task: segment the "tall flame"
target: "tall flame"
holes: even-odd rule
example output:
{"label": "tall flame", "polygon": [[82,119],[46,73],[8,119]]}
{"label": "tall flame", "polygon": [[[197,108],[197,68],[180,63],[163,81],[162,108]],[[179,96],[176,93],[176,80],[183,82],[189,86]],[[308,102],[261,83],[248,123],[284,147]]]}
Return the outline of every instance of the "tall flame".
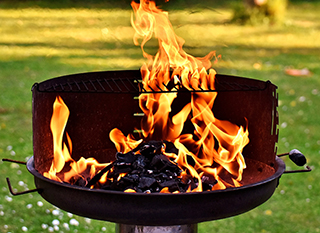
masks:
{"label": "tall flame", "polygon": [[[157,8],[155,2],[147,0],[141,0],[140,4],[133,2],[131,4],[134,11],[131,21],[135,30],[134,43],[141,46],[142,52],[149,62],[141,67],[142,84],[147,93],[142,93],[139,97],[139,105],[144,114],[141,124],[142,139],[137,140],[131,135],[126,136],[118,129],[111,130],[110,137],[119,152],[127,153],[135,148],[144,140],[158,139],[172,142],[178,150],[178,154],[162,152],[168,157],[174,160],[182,170],[181,179],[188,176],[194,178],[196,185],[190,185],[188,191],[197,192],[202,191],[202,180],[213,179],[217,181],[211,190],[222,189],[229,187],[237,187],[241,185],[243,170],[246,166],[242,152],[244,147],[249,143],[247,127],[239,126],[227,121],[216,119],[212,110],[218,92],[211,91],[215,89],[215,72],[211,67],[211,61],[215,56],[215,52],[211,52],[203,58],[196,58],[186,53],[183,49],[184,40],[176,35],[168,18],[168,13]],[[51,179],[68,182],[81,176],[81,180],[87,181],[109,164],[100,164],[93,158],[86,159],[82,158],[76,162],[71,158],[72,144],[69,136],[66,132],[67,145],[64,141],[64,134],[69,115],[69,110],[61,98],[57,96],[53,109],[53,113],[50,125],[53,136],[54,157],[50,170],[42,175]],[[179,98],[177,89],[185,89],[190,91],[190,101],[178,112],[173,115],[171,107],[175,99]],[[144,48],[146,44],[153,36],[158,39],[159,49],[155,55],[148,54]],[[193,132],[182,134],[186,122],[190,122],[193,126]],[[106,173],[100,179],[101,184],[106,178]],[[163,188],[161,192],[169,192],[169,188]],[[161,87],[162,92],[153,92]],[[226,172],[229,178],[224,179]],[[127,192],[135,191],[128,188]]]}
{"label": "tall flame", "polygon": [[[221,189],[230,186],[239,186],[242,179],[243,170],[246,166],[242,153],[243,148],[249,143],[248,130],[228,122],[215,118],[212,109],[217,92],[194,92],[194,90],[214,90],[216,72],[212,69],[207,72],[211,65],[211,59],[216,56],[214,51],[202,58],[196,58],[186,53],[183,49],[184,40],[176,35],[168,18],[168,13],[157,8],[155,2],[147,0],[141,0],[140,4],[133,2],[131,3],[135,16],[130,19],[135,30],[134,43],[139,46],[139,39],[142,38],[141,47],[143,54],[148,60],[148,64],[144,64],[141,69],[144,90],[151,92],[139,95],[139,103],[144,115],[141,126],[144,139],[159,138],[165,140],[172,141],[179,150],[179,155],[171,155],[183,170],[198,180],[199,184],[193,191],[202,191],[201,179],[205,175],[213,176],[218,182],[212,189]],[[168,88],[170,82],[192,92],[190,102],[184,106],[180,112],[170,117],[172,103],[177,96],[177,92]],[[158,39],[159,49],[155,56],[147,53],[144,48],[146,44],[153,36]],[[117,145],[121,144],[118,148],[129,148],[128,137],[118,134],[119,137],[114,137],[114,134],[110,134],[112,141]],[[187,119],[191,121],[194,127],[194,134],[181,134]],[[224,169],[232,176],[233,184],[228,183],[220,178],[219,173]],[[190,165],[186,156],[192,156],[196,165]],[[151,93],[160,88],[166,92],[156,93]]]}
{"label": "tall flame", "polygon": [[[69,116],[69,110],[68,108],[60,96],[58,96],[55,101],[53,105],[53,112],[50,125],[51,130],[53,138],[53,160],[50,168],[48,172],[44,172],[42,176],[61,182],[72,182],[76,181],[80,177],[85,181],[92,178],[95,174],[104,168],[108,164],[102,164],[98,163],[95,159],[91,158],[86,159],[82,157],[77,161],[74,161],[71,156],[72,150],[72,143],[68,133],[65,133],[65,130]],[[66,134],[68,146],[63,141],[63,135]],[[69,170],[65,172],[61,171],[67,166],[69,166]]]}

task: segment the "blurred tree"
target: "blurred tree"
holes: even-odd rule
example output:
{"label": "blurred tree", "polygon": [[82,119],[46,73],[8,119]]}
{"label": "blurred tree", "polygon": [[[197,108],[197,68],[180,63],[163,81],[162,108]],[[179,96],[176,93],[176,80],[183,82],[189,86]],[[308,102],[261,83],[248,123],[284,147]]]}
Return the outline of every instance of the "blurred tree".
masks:
{"label": "blurred tree", "polygon": [[243,0],[243,3],[236,6],[233,19],[234,22],[245,24],[245,23],[258,24],[264,23],[265,24],[273,24],[280,23],[283,21],[286,10],[287,4],[287,0]]}

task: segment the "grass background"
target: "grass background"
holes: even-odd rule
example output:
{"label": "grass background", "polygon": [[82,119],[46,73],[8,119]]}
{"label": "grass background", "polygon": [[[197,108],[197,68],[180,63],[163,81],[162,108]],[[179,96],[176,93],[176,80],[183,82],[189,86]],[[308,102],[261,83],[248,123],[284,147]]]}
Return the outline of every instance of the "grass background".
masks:
{"label": "grass background", "polygon": [[[199,232],[320,232],[320,187],[319,182],[320,126],[319,122],[320,100],[320,3],[316,0],[307,2],[291,1],[288,10],[284,24],[276,26],[242,26],[227,23],[232,16],[232,5],[235,1],[224,3],[213,1],[207,6],[200,0],[197,4],[190,1],[179,1],[162,7],[170,9],[169,16],[177,34],[186,40],[185,50],[195,56],[203,56],[213,49],[223,57],[214,66],[218,73],[237,75],[270,81],[278,86],[279,99],[280,131],[278,153],[287,152],[294,148],[300,149],[307,157],[308,163],[313,169],[312,173],[286,174],[281,177],[279,186],[270,200],[250,212],[231,218],[199,224]],[[0,157],[25,161],[32,156],[32,137],[31,88],[34,83],[58,76],[75,73],[103,70],[139,69],[144,60],[140,48],[133,45],[132,38],[134,32],[130,24],[131,12],[129,2],[105,1],[73,1],[0,1]],[[34,188],[33,177],[27,171],[25,166],[0,162],[0,232],[114,232],[114,224],[80,217],[64,212],[47,203],[36,193],[13,197],[9,193],[4,177],[10,177],[16,192]],[[306,77],[293,77],[285,74],[285,68],[309,69],[313,75]],[[287,169],[296,169],[295,165],[285,158]],[[156,46],[151,42],[148,46],[148,51],[154,51]]]}

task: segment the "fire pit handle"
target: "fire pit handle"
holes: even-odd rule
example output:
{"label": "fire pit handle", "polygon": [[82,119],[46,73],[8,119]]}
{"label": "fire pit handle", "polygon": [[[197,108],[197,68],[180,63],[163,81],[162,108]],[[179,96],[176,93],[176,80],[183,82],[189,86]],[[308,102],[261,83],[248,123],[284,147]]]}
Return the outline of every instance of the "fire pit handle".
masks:
{"label": "fire pit handle", "polygon": [[[43,190],[38,188],[24,191],[20,192],[14,192],[12,187],[11,184],[10,179],[7,177],[6,179],[10,193],[14,196],[21,195],[33,192],[39,192],[39,193],[43,191]],[[14,160],[8,159],[3,158],[5,159],[1,159],[3,160],[1,161],[10,162],[26,165],[26,162]]]}
{"label": "fire pit handle", "polygon": [[[284,156],[289,155],[289,158],[298,166],[304,166],[307,162],[307,161],[305,157],[299,150],[295,149],[294,149],[289,152],[277,155],[279,157],[280,157]],[[285,171],[283,172],[286,173],[294,173],[305,172],[309,172],[313,170],[308,166],[306,166],[306,169],[299,170]]]}
{"label": "fire pit handle", "polygon": [[43,191],[43,190],[38,188],[24,191],[20,192],[14,192],[12,187],[11,184],[10,179],[7,177],[6,179],[10,193],[14,196],[22,195],[25,194],[33,192],[39,192],[39,193]]}

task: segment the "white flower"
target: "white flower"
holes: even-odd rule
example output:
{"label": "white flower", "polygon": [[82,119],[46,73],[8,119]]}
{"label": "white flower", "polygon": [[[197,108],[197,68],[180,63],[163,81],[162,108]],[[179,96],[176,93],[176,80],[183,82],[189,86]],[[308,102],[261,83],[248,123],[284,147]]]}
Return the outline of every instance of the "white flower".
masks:
{"label": "white flower", "polygon": [[285,122],[284,122],[281,124],[281,128],[286,128],[287,127],[287,123]]}
{"label": "white flower", "polygon": [[26,207],[28,208],[26,209],[31,209],[32,208],[32,204],[28,204]]}
{"label": "white flower", "polygon": [[52,211],[52,213],[54,216],[58,216],[60,212],[58,209],[56,209]]}
{"label": "white flower", "polygon": [[5,195],[5,199],[9,202],[13,201],[12,200],[12,197],[6,196]]}
{"label": "white flower", "polygon": [[27,230],[28,232],[28,228],[25,226],[23,226],[22,229],[22,231],[26,232]]}
{"label": "white flower", "polygon": [[48,227],[48,225],[43,223],[42,225],[41,223],[41,228],[43,229],[47,229]]}
{"label": "white flower", "polygon": [[67,230],[70,230],[69,225],[68,223],[63,223],[63,227]]}
{"label": "white flower", "polygon": [[24,186],[24,182],[23,181],[19,181],[18,184],[20,186]]}
{"label": "white flower", "polygon": [[52,223],[55,227],[56,226],[60,224],[59,220],[55,219],[52,221]]}
{"label": "white flower", "polygon": [[304,102],[306,99],[306,97],[304,96],[300,96],[299,99],[300,102]]}
{"label": "white flower", "polygon": [[73,214],[71,213],[67,213],[67,216],[70,218],[74,217],[73,216]]}
{"label": "white flower", "polygon": [[70,225],[78,226],[79,224],[79,223],[76,219],[72,219],[69,221]]}
{"label": "white flower", "polygon": [[38,200],[37,204],[40,208],[41,207],[43,206],[43,202],[39,201]]}

